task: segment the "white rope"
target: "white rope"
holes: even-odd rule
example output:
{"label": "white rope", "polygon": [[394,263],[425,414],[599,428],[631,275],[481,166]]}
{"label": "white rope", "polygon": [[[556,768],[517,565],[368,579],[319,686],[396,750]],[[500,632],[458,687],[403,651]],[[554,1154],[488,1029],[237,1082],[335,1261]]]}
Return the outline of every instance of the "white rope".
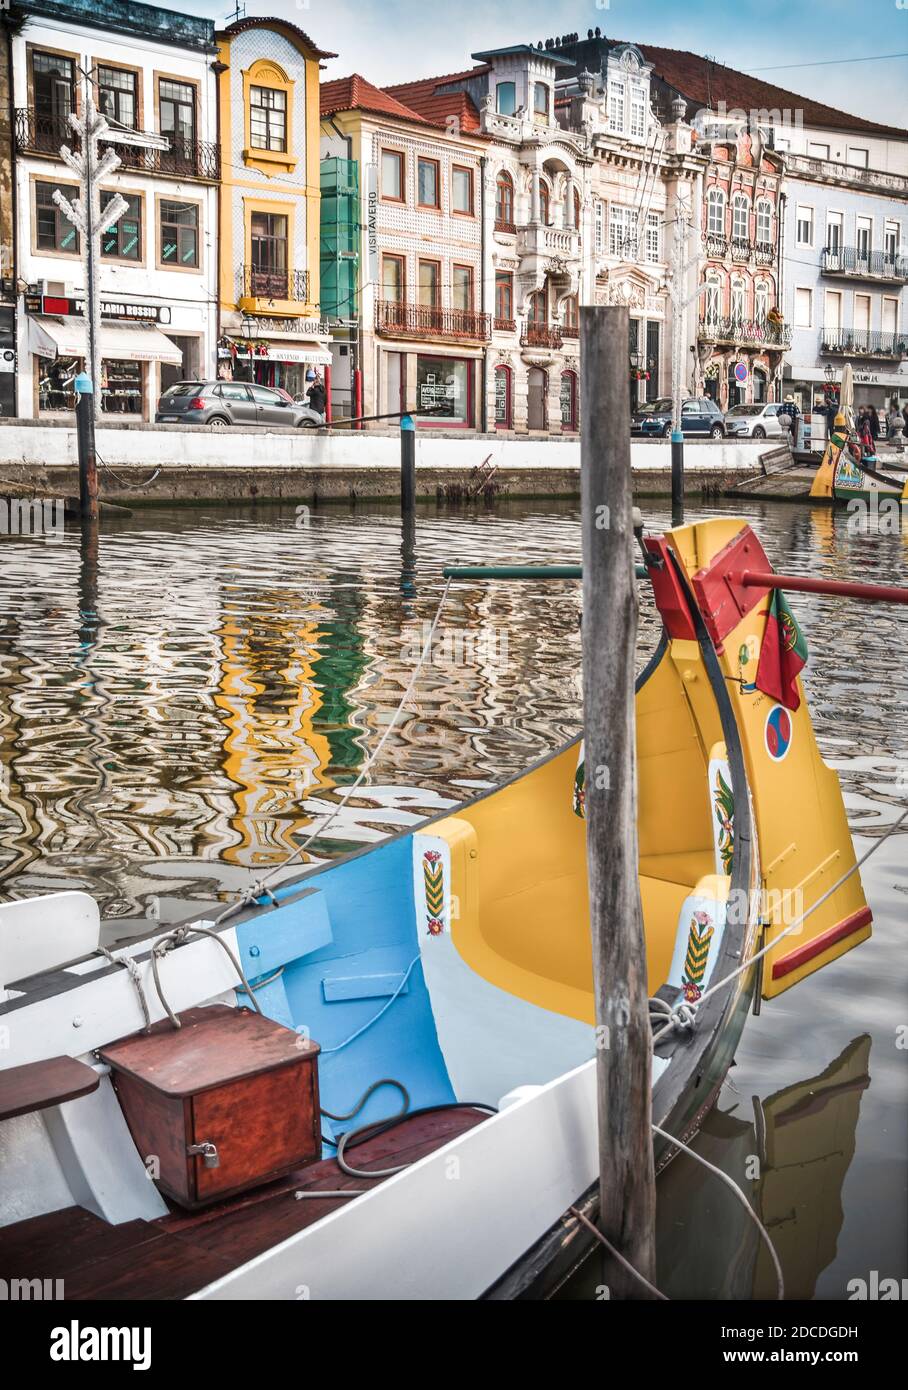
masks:
{"label": "white rope", "polygon": [[324,834],[344,808],[347,802],[360,785],[378,758],[386,741],[394,728],[411,697],[418,677],[430,651],[439,620],[446,602],[452,579],[448,579],[446,583],[436,612],[405,691],[390,721],[372,753],[368,756],[355,780],[345,788],[335,808],[325,821],[315,828],[309,835],[284,861],[274,866],[250,889],[246,891],[238,902],[228,905],[214,920],[215,927],[244,907],[251,905],[266,893],[276,905],[277,901],[267,884],[276,874],[284,871],[302,855],[314,839]]}
{"label": "white rope", "polygon": [[664,1035],[676,1027],[686,1031],[695,1025],[697,1015],[704,1002],[749,968],[800,926],[850,878],[886,841],[908,818],[907,807],[894,823],[858,858],[853,866],[848,870],[802,914],[764,946],[719,981],[706,989],[695,1004],[685,1003],[673,1007],[655,997],[649,1000],[650,1009],[667,1014],[667,1023],[653,1034],[653,1045]]}

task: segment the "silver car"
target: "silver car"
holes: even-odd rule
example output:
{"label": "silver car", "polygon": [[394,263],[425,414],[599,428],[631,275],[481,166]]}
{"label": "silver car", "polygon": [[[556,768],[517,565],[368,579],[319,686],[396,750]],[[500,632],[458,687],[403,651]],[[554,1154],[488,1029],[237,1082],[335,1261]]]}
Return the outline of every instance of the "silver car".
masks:
{"label": "silver car", "polygon": [[783,434],[784,427],[779,417],[780,403],[737,404],[726,412],[725,420],[728,438],[745,437],[757,438],[778,437]]}
{"label": "silver car", "polygon": [[258,425],[268,427],[321,427],[325,418],[307,406],[296,403],[285,394],[257,384],[234,381],[194,382],[178,382],[167,389],[159,399],[155,419],[156,423],[195,424],[222,428],[232,425]]}

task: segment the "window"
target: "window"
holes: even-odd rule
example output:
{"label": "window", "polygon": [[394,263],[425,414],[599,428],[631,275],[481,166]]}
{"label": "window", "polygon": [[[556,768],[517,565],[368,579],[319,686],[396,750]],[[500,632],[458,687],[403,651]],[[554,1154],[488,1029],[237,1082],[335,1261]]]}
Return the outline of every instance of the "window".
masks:
{"label": "window", "polygon": [[854,328],[862,334],[868,333],[871,327],[872,307],[872,296],[868,294],[856,294],[854,296],[853,316]]}
{"label": "window", "polygon": [[440,303],[440,285],[439,264],[434,261],[419,260],[419,305],[426,307],[438,307]]}
{"label": "window", "polygon": [[463,214],[472,216],[474,211],[474,182],[472,169],[464,166],[454,165],[452,169],[452,208],[455,213]]}
{"label": "window", "polygon": [[514,225],[514,187],[512,178],[508,173],[503,171],[498,176],[496,187],[496,225],[502,229],[511,229]]}
{"label": "window", "polygon": [[597,200],[594,206],[594,245],[596,253],[602,253],[604,249],[605,239],[605,205],[601,200]]}
{"label": "window", "polygon": [[456,265],[453,267],[452,284],[452,307],[464,311],[473,311],[473,292],[474,274],[472,266]]}
{"label": "window", "polygon": [[867,148],[854,147],[849,146],[847,150],[847,163],[852,166],[867,169],[869,164],[869,152]]}
{"label": "window", "polygon": [[[101,254],[105,257],[138,261],[143,260],[142,231],[142,199],[138,196],[124,195],[128,206],[114,224],[104,232],[101,238]],[[103,190],[101,194],[101,212],[116,195],[113,191]]]}
{"label": "window", "polygon": [[548,185],[540,181],[539,191],[540,201],[540,216],[542,224],[546,226],[551,225],[550,192]]}
{"label": "window", "polygon": [[857,217],[856,222],[856,245],[857,257],[861,260],[869,260],[872,247],[872,219],[865,217]]}
{"label": "window", "polygon": [[733,198],[732,213],[732,235],[735,240],[745,242],[749,240],[749,216],[750,204],[747,195],[742,193],[736,193]]}
{"label": "window", "polygon": [[745,320],[746,312],[746,286],[743,279],[736,277],[732,280],[731,289],[731,300],[730,304],[731,316],[734,323],[740,324]]}
{"label": "window", "polygon": [[812,291],[808,288],[795,288],[795,328],[812,328]]}
{"label": "window", "polygon": [[825,295],[824,326],[827,330],[838,331],[843,327],[843,292],[827,290]]}
{"label": "window", "polygon": [[196,269],[199,265],[199,209],[197,204],[162,199],[159,205],[160,229],[160,259],[162,264]]}
{"label": "window", "polygon": [[170,150],[161,155],[162,167],[171,167],[194,160],[196,135],[195,98],[195,89],[192,84],[161,78],[158,92],[159,100],[160,133],[170,140]]}
{"label": "window", "polygon": [[798,205],[796,215],[796,240],[798,246],[812,247],[814,239],[814,211],[812,207]]}
{"label": "window", "polygon": [[773,209],[771,201],[765,200],[759,200],[756,206],[756,240],[758,245],[765,246],[770,245],[772,241],[772,221]]}
{"label": "window", "polygon": [[79,237],[75,228],[53,201],[53,195],[57,187],[71,203],[79,197],[79,187],[39,182],[35,184],[36,222],[36,246],[39,251],[52,251],[76,254],[80,249]]}
{"label": "window", "polygon": [[496,108],[498,113],[506,115],[513,115],[516,110],[516,87],[514,82],[502,82],[497,84],[496,93]]}
{"label": "window", "polygon": [[36,116],[40,119],[62,127],[64,132],[69,131],[68,116],[75,108],[74,97],[74,65],[72,60],[64,56],[35,51],[32,55],[33,94]]}
{"label": "window", "polygon": [[513,273],[504,271],[496,271],[495,278],[495,316],[497,323],[514,325],[513,302]]}
{"label": "window", "polygon": [[546,297],[544,291],[533,292],[529,298],[528,305],[528,322],[540,325],[546,323]]}
{"label": "window", "polygon": [[633,138],[644,139],[646,134],[646,98],[643,92],[635,90],[631,95],[630,122],[630,134]]}
{"label": "window", "polygon": [[547,85],[540,82],[535,82],[533,89],[533,108],[535,116],[547,121],[549,112],[549,89]]}
{"label": "window", "polygon": [[623,83],[611,82],[609,86],[609,99],[608,114],[610,131],[623,133],[625,124],[625,87]]}
{"label": "window", "polygon": [[830,147],[828,143],[813,142],[809,140],[807,152],[810,158],[825,160],[829,160],[830,154]]}
{"label": "window", "polygon": [[577,381],[576,374],[572,371],[564,371],[561,376],[560,395],[561,421],[563,430],[575,431],[577,423]]}
{"label": "window", "polygon": [[721,316],[722,285],[718,275],[712,274],[707,278],[706,285],[705,304],[704,315],[707,322],[712,323],[716,322]]}
{"label": "window", "polygon": [[837,253],[841,250],[843,241],[843,214],[829,212],[827,216],[826,231],[826,249]]}
{"label": "window", "polygon": [[472,392],[473,362],[465,359],[449,359],[431,356],[416,356],[416,395],[418,415],[437,419],[441,423],[466,426],[472,423]]}
{"label": "window", "polygon": [[403,257],[384,255],[382,259],[382,300],[401,303],[405,300],[405,262]]}
{"label": "window", "polygon": [[98,108],[105,118],[134,130],[137,126],[137,73],[103,65],[99,65],[97,70]]}
{"label": "window", "polygon": [[404,157],[402,153],[394,151],[382,151],[381,158],[381,194],[383,199],[404,202]]}
{"label": "window", "polygon": [[436,160],[420,158],[418,162],[418,205],[422,207],[436,208],[440,207],[439,192],[439,165]]}
{"label": "window", "polygon": [[254,211],[251,217],[250,237],[251,257],[251,282],[250,291],[252,295],[275,299],[287,298],[288,291],[288,216]]}
{"label": "window", "polygon": [[900,246],[900,226],[898,222],[892,221],[886,221],[884,229],[884,254],[887,261],[892,261],[898,258]]}
{"label": "window", "polygon": [[283,152],[287,151],[287,96],[285,91],[258,86],[250,86],[250,144],[252,148]]}
{"label": "window", "polygon": [[505,429],[510,428],[512,419],[512,369],[506,365],[496,365],[494,377],[495,393],[495,427]]}
{"label": "window", "polygon": [[893,297],[883,297],[881,304],[881,327],[883,333],[895,335],[898,329],[898,299]]}
{"label": "window", "polygon": [[645,235],[646,243],[646,260],[651,263],[659,262],[661,258],[661,237],[660,214],[652,211],[647,214]]}
{"label": "window", "polygon": [[571,296],[564,301],[563,312],[563,335],[574,338],[579,336],[579,312],[577,296]]}
{"label": "window", "polygon": [[613,205],[610,207],[609,226],[609,254],[631,260],[635,259],[637,254],[637,215],[635,209]]}
{"label": "window", "polygon": [[707,198],[707,230],[709,234],[721,236],[725,235],[725,195],[723,190],[717,187],[712,187],[709,191]]}
{"label": "window", "polygon": [[769,307],[769,284],[765,281],[758,281],[755,286],[754,297],[754,316],[756,321],[761,324],[765,322]]}

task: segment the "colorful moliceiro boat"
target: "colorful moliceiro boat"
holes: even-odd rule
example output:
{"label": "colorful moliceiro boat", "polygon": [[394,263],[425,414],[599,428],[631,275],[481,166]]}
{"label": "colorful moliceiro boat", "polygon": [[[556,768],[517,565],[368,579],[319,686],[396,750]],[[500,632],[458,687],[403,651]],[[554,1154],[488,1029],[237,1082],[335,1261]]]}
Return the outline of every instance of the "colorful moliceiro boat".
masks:
{"label": "colorful moliceiro boat", "polygon": [[871,458],[864,457],[861,445],[849,423],[845,413],[841,412],[837,416],[819,468],[810,490],[810,498],[847,503],[856,499],[870,506],[877,505],[885,499],[908,504],[908,478],[892,477],[881,470],[875,456]]}
{"label": "colorful moliceiro boat", "polygon": [[[215,926],[203,921],[99,955],[97,905],[84,893],[66,893],[4,905],[0,919],[0,1276],[61,1279],[66,1298],[325,1299],[454,1299],[536,1297],[552,1292],[588,1251],[588,1233],[568,1209],[595,1213],[597,1171],[596,1080],[582,783],[575,741],[489,793],[377,845],[296,877]],[[689,1140],[716,1097],[753,1001],[776,997],[868,937],[872,922],[857,872],[820,901],[855,863],[838,780],[821,759],[797,674],[804,646],[783,599],[739,583],[742,571],[771,569],[757,537],[743,521],[716,519],[645,539],[649,576],[665,628],[636,688],[640,874],[650,992],[673,1008],[688,1001],[695,1024],[662,1034],[653,1057],[653,1120],[669,1134]],[[344,1139],[345,1133],[396,1114],[407,1102],[409,1117]],[[739,970],[765,941],[771,948],[758,964]],[[658,1140],[658,1167],[678,1151]],[[795,934],[779,933],[818,903]],[[252,1012],[240,965],[261,1012]]]}

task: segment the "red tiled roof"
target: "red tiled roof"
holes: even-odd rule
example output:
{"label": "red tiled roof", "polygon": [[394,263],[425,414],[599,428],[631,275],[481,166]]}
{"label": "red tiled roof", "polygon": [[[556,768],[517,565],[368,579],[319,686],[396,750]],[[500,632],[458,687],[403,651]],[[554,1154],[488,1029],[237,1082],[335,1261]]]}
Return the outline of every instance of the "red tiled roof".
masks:
{"label": "red tiled roof", "polygon": [[459,120],[461,132],[478,132],[480,128],[479,114],[473,101],[465,91],[442,92],[438,89],[491,71],[488,65],[483,65],[458,73],[448,74],[390,86],[385,90],[418,112],[431,124],[443,126],[452,115]]}
{"label": "red tiled roof", "polygon": [[320,108],[322,117],[342,111],[358,109],[371,113],[391,116],[423,125],[427,123],[422,116],[387,92],[376,87],[358,74],[322,83],[320,87]]}
{"label": "red tiled roof", "polygon": [[694,53],[641,44],[639,48],[648,62],[653,64],[657,75],[692,101],[714,110],[722,100],[729,110],[785,110],[798,113],[805,124],[842,131],[861,131],[870,134],[908,138],[908,131],[901,128],[882,125],[841,111],[809,98],[788,91],[754,76],[727,67]]}
{"label": "red tiled roof", "polygon": [[387,90],[397,95],[402,100],[409,101],[411,94],[420,90],[436,91],[438,87],[455,83],[490,72],[492,67],[488,64],[480,64],[468,69],[458,72],[390,85]]}

